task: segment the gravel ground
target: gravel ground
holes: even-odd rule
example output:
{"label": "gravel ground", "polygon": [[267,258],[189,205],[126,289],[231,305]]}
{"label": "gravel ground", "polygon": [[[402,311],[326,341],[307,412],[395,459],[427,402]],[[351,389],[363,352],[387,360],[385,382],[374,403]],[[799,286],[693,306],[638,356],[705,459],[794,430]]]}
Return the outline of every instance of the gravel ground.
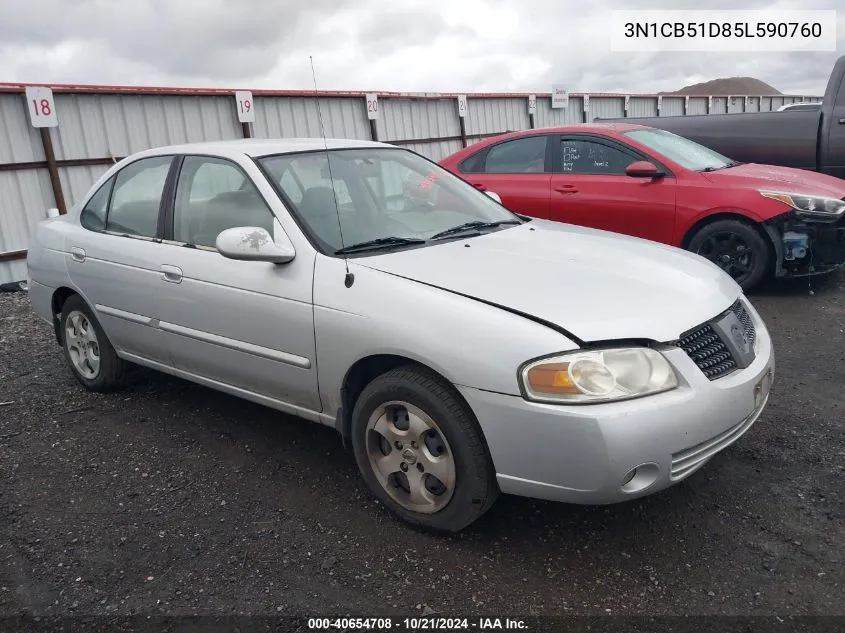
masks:
{"label": "gravel ground", "polygon": [[845,274],[813,282],[815,293],[810,296],[806,281],[772,285],[751,297],[773,332],[779,370],[768,409],[749,433],[687,481],[652,497],[609,507],[579,507],[502,496],[490,513],[460,536],[434,536],[404,526],[371,500],[357,474],[353,458],[333,431],[170,377],[139,369],[131,388],[105,396],[86,393],[73,379],[48,327],[33,316],[25,292],[0,295],[0,614],[82,615],[137,614],[495,614],[612,614],[845,615],[843,479],[845,388]]}

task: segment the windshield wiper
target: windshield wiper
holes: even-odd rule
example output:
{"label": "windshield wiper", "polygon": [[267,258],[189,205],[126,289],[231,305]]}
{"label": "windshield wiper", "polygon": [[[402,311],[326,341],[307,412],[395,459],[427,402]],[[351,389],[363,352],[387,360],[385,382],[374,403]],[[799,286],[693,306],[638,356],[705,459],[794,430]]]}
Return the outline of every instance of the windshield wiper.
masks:
{"label": "windshield wiper", "polygon": [[346,246],[335,251],[334,254],[341,254],[374,250],[395,246],[419,244],[425,243],[425,240],[416,238],[410,238],[394,236],[390,236],[366,241]]}
{"label": "windshield wiper", "polygon": [[745,163],[737,161],[732,161],[724,165],[717,167],[706,167],[699,171],[706,172],[711,172],[728,168],[739,166]]}
{"label": "windshield wiper", "polygon": [[523,222],[515,219],[513,220],[506,220],[493,222],[473,221],[462,224],[445,230],[433,235],[430,239],[437,239],[449,236],[471,230],[476,230],[480,229],[493,228],[507,224],[520,224]]}

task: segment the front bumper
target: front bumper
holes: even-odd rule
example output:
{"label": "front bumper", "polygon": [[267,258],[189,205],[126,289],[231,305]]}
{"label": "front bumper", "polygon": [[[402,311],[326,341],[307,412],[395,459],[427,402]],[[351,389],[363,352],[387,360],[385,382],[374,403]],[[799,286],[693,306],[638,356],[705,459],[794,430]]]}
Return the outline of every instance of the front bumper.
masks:
{"label": "front bumper", "polygon": [[[619,502],[657,492],[693,474],[716,453],[736,441],[755,423],[765,406],[774,370],[774,356],[770,336],[756,311],[749,310],[757,332],[755,360],[747,367],[710,382],[684,351],[676,348],[664,353],[677,372],[680,386],[669,392],[622,402],[577,406],[534,403],[518,397],[463,387],[459,388],[481,424],[496,469],[499,486],[503,493],[581,504],[603,504]],[[637,469],[631,480],[627,481],[633,469]]]}

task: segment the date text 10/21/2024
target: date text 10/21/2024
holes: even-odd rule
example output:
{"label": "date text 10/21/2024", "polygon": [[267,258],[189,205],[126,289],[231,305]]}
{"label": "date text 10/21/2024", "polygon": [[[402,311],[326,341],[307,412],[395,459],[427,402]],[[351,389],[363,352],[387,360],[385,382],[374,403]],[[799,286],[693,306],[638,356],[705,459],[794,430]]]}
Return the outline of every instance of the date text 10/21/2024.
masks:
{"label": "date text 10/21/2024", "polygon": [[396,618],[387,617],[371,618],[309,618],[307,624],[309,630],[330,630],[334,629],[349,630],[355,629],[375,631],[400,630],[420,631],[425,630],[528,630],[528,625],[524,620],[516,618],[458,618],[424,617]]}

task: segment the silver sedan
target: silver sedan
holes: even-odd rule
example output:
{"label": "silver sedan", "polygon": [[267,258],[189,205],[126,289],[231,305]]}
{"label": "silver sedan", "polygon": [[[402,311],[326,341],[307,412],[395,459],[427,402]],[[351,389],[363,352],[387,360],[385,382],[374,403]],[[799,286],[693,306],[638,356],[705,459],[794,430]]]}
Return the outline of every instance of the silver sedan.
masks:
{"label": "silver sedan", "polygon": [[413,152],[381,143],[302,139],[195,144],[160,148],[135,154],[112,167],[68,214],[40,222],[28,253],[29,291],[35,312],[51,325],[77,380],[91,391],[106,391],[120,385],[130,362],[159,370],[335,428],[350,442],[363,478],[376,497],[406,521],[442,530],[459,531],[484,513],[501,492],[576,503],[613,503],[653,493],[687,477],[748,430],[765,407],[774,371],[772,343],[762,320],[730,277],[698,255],[636,238],[515,215],[494,199]]}

